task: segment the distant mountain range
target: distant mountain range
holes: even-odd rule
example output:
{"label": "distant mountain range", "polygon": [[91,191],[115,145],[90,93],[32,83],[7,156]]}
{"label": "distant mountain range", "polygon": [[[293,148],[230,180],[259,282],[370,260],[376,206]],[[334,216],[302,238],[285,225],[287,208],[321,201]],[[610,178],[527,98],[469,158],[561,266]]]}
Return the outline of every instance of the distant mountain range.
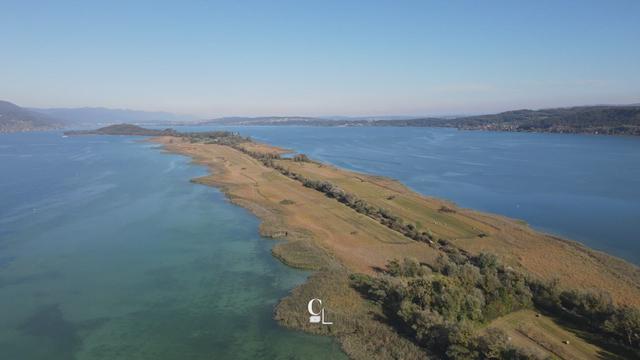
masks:
{"label": "distant mountain range", "polygon": [[165,112],[156,112],[121,109],[113,109],[98,107],[84,107],[82,108],[34,108],[28,109],[56,118],[63,119],[67,123],[75,125],[95,125],[121,123],[140,123],[144,124],[167,123],[175,123],[188,122],[198,120],[198,118],[190,115],[182,115]]}
{"label": "distant mountain range", "polygon": [[284,126],[288,125],[315,126],[385,126],[408,127],[449,127],[467,130],[507,131],[526,132],[582,133],[620,135],[640,135],[640,105],[607,105],[544,109],[540,110],[517,110],[488,115],[453,117],[412,118],[408,119],[395,118],[381,119],[355,119],[343,118],[331,119],[315,117],[240,117],[215,119],[200,123],[208,125],[253,125]]}
{"label": "distant mountain range", "polygon": [[[374,116],[352,117],[336,116],[326,117],[282,116],[250,117],[228,117],[198,122],[197,125],[258,126],[266,125],[275,126],[385,126],[408,127],[449,127],[467,130],[572,133],[580,133],[622,135],[640,135],[640,104],[630,105],[609,105],[587,106],[533,110],[518,110],[486,115],[446,117],[413,118],[406,116]],[[178,125],[186,123],[195,124],[196,118],[189,115],[179,115],[170,113],[100,108],[53,108],[49,109],[23,108],[6,101],[0,101],[0,133],[5,132],[28,131],[58,129],[67,127],[84,128],[122,123],[131,123],[141,125]]]}
{"label": "distant mountain range", "polygon": [[26,109],[9,102],[0,100],[0,133],[30,131],[48,130],[61,128],[64,126],[64,122],[44,114]]}
{"label": "distant mountain range", "polygon": [[36,131],[58,129],[68,127],[78,127],[82,128],[127,122],[139,124],[154,125],[178,124],[197,120],[199,118],[189,115],[181,115],[164,112],[154,112],[131,110],[100,108],[25,108],[7,101],[0,101],[0,133],[26,131]]}

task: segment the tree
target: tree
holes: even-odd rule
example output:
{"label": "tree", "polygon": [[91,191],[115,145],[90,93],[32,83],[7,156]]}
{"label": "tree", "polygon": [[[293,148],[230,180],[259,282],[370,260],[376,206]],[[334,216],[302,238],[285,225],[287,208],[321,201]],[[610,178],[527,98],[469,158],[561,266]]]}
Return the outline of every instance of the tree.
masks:
{"label": "tree", "polygon": [[293,157],[293,161],[300,162],[310,162],[310,159],[304,154],[298,154]]}
{"label": "tree", "polygon": [[603,327],[604,330],[612,334],[624,342],[625,344],[637,349],[640,349],[640,310],[625,306],[614,312],[614,314],[609,319],[604,322]]}

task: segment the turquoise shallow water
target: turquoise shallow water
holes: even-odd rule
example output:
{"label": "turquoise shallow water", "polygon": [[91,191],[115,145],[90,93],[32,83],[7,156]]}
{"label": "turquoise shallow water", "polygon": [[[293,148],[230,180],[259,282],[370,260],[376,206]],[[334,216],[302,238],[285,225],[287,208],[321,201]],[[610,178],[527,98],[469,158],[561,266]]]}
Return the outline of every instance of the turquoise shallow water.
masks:
{"label": "turquoise shallow water", "polygon": [[[353,127],[349,128],[279,127],[237,127],[232,129],[260,140],[306,153],[314,158],[353,170],[396,178],[421,193],[451,200],[462,206],[500,214],[526,221],[535,228],[579,241],[589,246],[640,264],[640,238],[637,233],[640,222],[640,137],[626,137],[556,134],[463,131],[438,128],[401,128]],[[196,127],[192,130],[206,130]]]}
{"label": "turquoise shallow water", "polygon": [[281,265],[269,252],[274,241],[258,237],[258,220],[248,212],[227,202],[217,189],[189,183],[189,179],[206,173],[204,168],[190,164],[187,158],[162,152],[153,145],[131,137],[64,137],[54,132],[0,135],[0,346],[2,359],[307,359],[343,358],[335,341],[280,328],[272,319],[273,306],[292,288],[305,280],[307,274]]}

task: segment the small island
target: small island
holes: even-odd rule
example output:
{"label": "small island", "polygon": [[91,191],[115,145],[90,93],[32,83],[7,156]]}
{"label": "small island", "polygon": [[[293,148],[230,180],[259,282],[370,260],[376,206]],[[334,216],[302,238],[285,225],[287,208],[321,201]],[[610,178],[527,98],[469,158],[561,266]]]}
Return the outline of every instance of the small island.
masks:
{"label": "small island", "polygon": [[93,130],[77,130],[65,131],[63,135],[117,135],[140,136],[173,136],[178,134],[174,129],[168,129],[160,130],[144,128],[139,126],[128,124],[116,124]]}
{"label": "small island", "polygon": [[[571,241],[535,231],[522,222],[496,215],[461,208],[452,203],[418,194],[395,180],[349,171],[316,161],[304,155],[285,157],[287,150],[256,142],[232,132],[179,133],[172,130],[151,130],[129,125],[120,125],[89,132],[70,132],[69,135],[102,134],[151,136],[168,151],[189,156],[211,170],[209,174],[192,181],[220,188],[232,202],[248,209],[261,219],[260,234],[279,240],[272,250],[274,256],[290,266],[315,271],[306,283],[295,289],[277,305],[274,317],[284,326],[337,338],[345,352],[353,359],[387,358],[510,359],[590,359],[639,357],[640,343],[640,269],[622,260]],[[307,301],[320,297],[333,324],[325,326],[308,323]]]}

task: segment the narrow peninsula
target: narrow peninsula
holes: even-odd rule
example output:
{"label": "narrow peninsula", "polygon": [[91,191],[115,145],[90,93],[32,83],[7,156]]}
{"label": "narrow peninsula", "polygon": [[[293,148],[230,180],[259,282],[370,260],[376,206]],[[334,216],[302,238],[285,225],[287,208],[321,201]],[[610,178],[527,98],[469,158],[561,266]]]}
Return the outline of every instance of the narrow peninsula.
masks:
{"label": "narrow peninsula", "polygon": [[[248,209],[261,219],[260,234],[279,240],[273,248],[273,255],[289,266],[315,271],[307,281],[281,300],[274,312],[274,318],[287,327],[335,337],[349,356],[355,359],[388,358],[509,359],[617,359],[638,357],[640,344],[640,270],[637,266],[569,240],[535,231],[523,222],[492,214],[461,208],[450,202],[421,195],[392,179],[349,171],[311,159],[304,155],[284,156],[288,150],[256,142],[232,132],[179,133],[172,130],[148,130],[129,125],[120,125],[82,134],[147,135],[170,152],[185,155],[210,169],[210,174],[191,181],[220,188],[233,203]],[[333,325],[310,324],[307,309],[308,300],[320,297]]]}

